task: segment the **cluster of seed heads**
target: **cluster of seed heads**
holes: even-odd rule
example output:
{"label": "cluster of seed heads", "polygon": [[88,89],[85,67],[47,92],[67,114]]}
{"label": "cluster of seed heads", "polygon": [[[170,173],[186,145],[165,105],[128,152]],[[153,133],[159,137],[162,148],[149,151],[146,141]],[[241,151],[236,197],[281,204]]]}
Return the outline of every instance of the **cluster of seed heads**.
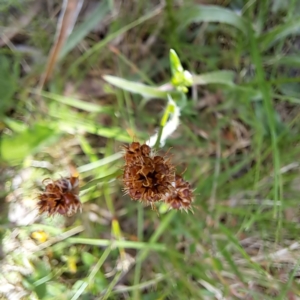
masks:
{"label": "cluster of seed heads", "polygon": [[[177,174],[175,168],[168,157],[164,156],[156,155],[148,145],[144,144],[142,145],[138,142],[132,142],[130,145],[124,146],[124,157],[125,163],[123,175],[124,190],[133,200],[140,201],[155,208],[155,202],[163,201],[169,205],[170,209],[183,210],[189,210],[193,201],[193,193],[190,184],[183,179],[181,175]],[[48,213],[49,216],[56,214],[71,216],[83,209],[79,197],[79,181],[78,176],[72,176],[63,178],[54,181],[49,179],[44,180],[45,186],[45,191],[38,196],[39,200],[37,204],[40,213]]]}
{"label": "cluster of seed heads", "polygon": [[193,193],[190,184],[182,178],[182,176],[178,174],[176,174],[175,179],[175,188],[172,194],[164,200],[171,208],[176,209],[182,209],[186,210],[191,209],[191,204],[193,201]]}
{"label": "cluster of seed heads", "polygon": [[138,200],[148,205],[154,206],[155,202],[162,201],[168,204],[171,209],[182,209],[186,210],[191,209],[191,205],[193,201],[193,195],[190,184],[183,179],[181,175],[177,174],[175,168],[169,158],[157,155],[154,154],[149,146],[145,144],[141,145],[139,142],[134,142],[129,145],[124,147],[124,157],[125,163],[123,175],[123,180],[125,193],[129,195],[134,200]]}
{"label": "cluster of seed heads", "polygon": [[72,176],[69,178],[62,178],[58,180],[54,181],[48,179],[44,180],[45,186],[45,191],[38,196],[39,201],[37,204],[40,213],[48,213],[49,216],[56,214],[71,216],[78,212],[82,210],[82,206],[79,197],[79,181],[78,176]]}

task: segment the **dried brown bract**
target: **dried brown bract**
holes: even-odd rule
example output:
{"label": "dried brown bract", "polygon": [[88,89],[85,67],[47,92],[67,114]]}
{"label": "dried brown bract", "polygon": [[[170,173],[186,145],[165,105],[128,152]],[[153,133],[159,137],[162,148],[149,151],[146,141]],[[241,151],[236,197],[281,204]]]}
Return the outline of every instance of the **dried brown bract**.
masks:
{"label": "dried brown bract", "polygon": [[44,182],[49,181],[49,184],[46,183],[45,191],[38,196],[39,201],[37,205],[40,213],[46,212],[50,216],[55,214],[59,214],[68,216],[72,216],[77,212],[82,210],[82,206],[79,197],[79,181],[78,176],[72,176],[69,178],[62,178],[58,180],[54,181],[50,180],[51,179],[44,180]]}
{"label": "dried brown bract", "polygon": [[181,175],[176,174],[175,181],[175,191],[168,197],[165,200],[166,203],[169,204],[170,208],[173,209],[179,210],[180,209],[187,210],[192,209],[191,205],[193,201],[193,192],[189,183],[183,179]]}
{"label": "dried brown bract", "polygon": [[125,149],[124,157],[126,165],[133,165],[137,163],[140,163],[141,158],[150,157],[151,155],[151,148],[147,145],[146,144],[140,145],[140,143],[138,142],[134,142],[127,146],[122,147]]}
{"label": "dried brown bract", "polygon": [[165,199],[166,196],[171,194],[174,192],[175,180],[175,171],[173,166],[168,159],[158,155],[154,156],[149,146],[145,144],[141,145],[137,142],[133,142],[132,144],[124,147],[125,151],[124,155],[125,163],[123,176],[124,190],[134,200],[139,200],[147,204],[151,204],[153,207],[153,203]]}

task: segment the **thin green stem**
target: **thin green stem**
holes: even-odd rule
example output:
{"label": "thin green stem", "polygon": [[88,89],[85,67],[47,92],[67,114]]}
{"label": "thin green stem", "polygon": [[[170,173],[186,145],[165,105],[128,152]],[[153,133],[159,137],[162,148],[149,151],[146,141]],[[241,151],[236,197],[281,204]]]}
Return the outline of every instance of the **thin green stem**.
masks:
{"label": "thin green stem", "polygon": [[71,300],[77,300],[82,294],[87,287],[93,280],[100,268],[106,260],[109,255],[111,251],[111,249],[109,246],[103,253],[97,263],[94,267],[87,279],[87,281],[82,283],[82,284],[75,294],[74,295]]}
{"label": "thin green stem", "polygon": [[171,113],[174,112],[174,104],[169,101],[167,106],[166,107],[162,118],[160,124],[160,126],[158,134],[157,139],[154,146],[155,149],[158,149],[160,146],[161,139],[164,128],[166,125],[168,120]]}
{"label": "thin green stem", "polygon": [[[162,244],[158,244],[151,241],[150,243],[144,242],[122,241],[121,239],[120,241],[114,240],[96,239],[82,238],[78,238],[74,237],[76,238],[71,238],[67,239],[67,242],[71,244],[81,244],[99,246],[106,247],[110,246],[115,247],[120,247],[134,249],[144,249],[157,251],[161,252],[165,252],[167,249],[166,245]],[[171,212],[170,214],[167,215],[171,215]]]}
{"label": "thin green stem", "polygon": [[104,295],[101,299],[104,300],[108,299],[109,295],[110,296],[113,289],[115,285],[116,285],[120,278],[122,274],[122,271],[119,271],[115,276],[111,283],[110,284]]}
{"label": "thin green stem", "polygon": [[[149,245],[150,245],[156,242],[166,229],[169,225],[169,224],[175,216],[177,212],[178,211],[170,211],[172,212],[168,213],[162,221],[160,225],[151,237],[149,241]],[[146,258],[148,254],[151,249],[149,248],[144,248],[141,252],[140,256],[138,257],[137,261],[141,261],[141,262]]]}
{"label": "thin green stem", "polygon": [[[138,208],[138,240],[141,241],[143,240],[143,236],[144,212],[144,207],[141,205],[139,205]],[[141,273],[142,261],[140,261],[138,260],[135,267],[134,284],[135,286],[139,284]],[[140,299],[140,289],[134,289],[133,294],[133,299],[137,300]],[[140,251],[137,256],[138,258],[140,254]]]}

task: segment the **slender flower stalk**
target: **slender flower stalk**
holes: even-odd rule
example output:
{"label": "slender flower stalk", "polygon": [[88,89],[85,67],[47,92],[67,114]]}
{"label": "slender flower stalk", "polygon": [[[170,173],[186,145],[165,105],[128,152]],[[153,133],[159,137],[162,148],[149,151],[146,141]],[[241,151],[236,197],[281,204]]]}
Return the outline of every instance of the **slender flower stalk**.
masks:
{"label": "slender flower stalk", "polygon": [[180,121],[180,109],[176,104],[174,100],[172,99],[170,95],[168,95],[168,104],[166,108],[160,124],[160,128],[158,132],[151,137],[150,138],[146,143],[148,146],[158,148],[164,146],[165,143],[168,137],[172,135],[175,131],[179,125]]}

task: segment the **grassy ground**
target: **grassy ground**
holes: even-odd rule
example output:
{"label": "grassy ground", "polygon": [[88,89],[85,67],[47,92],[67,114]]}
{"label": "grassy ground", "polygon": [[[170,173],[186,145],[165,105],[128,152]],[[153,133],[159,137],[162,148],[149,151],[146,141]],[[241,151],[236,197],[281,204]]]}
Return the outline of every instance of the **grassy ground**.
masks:
{"label": "grassy ground", "polygon": [[[1,251],[0,294],[3,299],[288,299],[300,299],[299,277],[300,273],[299,215],[300,91],[299,54],[300,2],[296,0],[285,1],[198,1],[194,0],[138,1],[101,1],[85,1],[72,33],[60,51],[51,79],[39,89],[56,30],[61,6],[59,2],[15,1],[0,3],[0,67],[0,103],[1,157],[0,190],[1,210],[0,221]],[[180,109],[180,125],[159,152],[164,153],[171,148],[172,159],[195,190],[194,213],[166,211],[159,207],[160,214],[123,195],[119,173],[123,163],[118,153],[122,145],[136,139],[144,142],[157,131],[167,103],[166,95],[158,86],[170,86],[171,75],[169,57],[170,48],[176,51],[185,69],[192,73],[194,82],[185,96],[179,89],[172,91],[174,99]],[[43,179],[50,177],[56,179],[76,170],[80,175],[83,212],[72,218],[37,216],[35,207]],[[109,75],[131,81],[111,84],[102,78]],[[154,87],[150,89],[134,83],[141,83]]]}

